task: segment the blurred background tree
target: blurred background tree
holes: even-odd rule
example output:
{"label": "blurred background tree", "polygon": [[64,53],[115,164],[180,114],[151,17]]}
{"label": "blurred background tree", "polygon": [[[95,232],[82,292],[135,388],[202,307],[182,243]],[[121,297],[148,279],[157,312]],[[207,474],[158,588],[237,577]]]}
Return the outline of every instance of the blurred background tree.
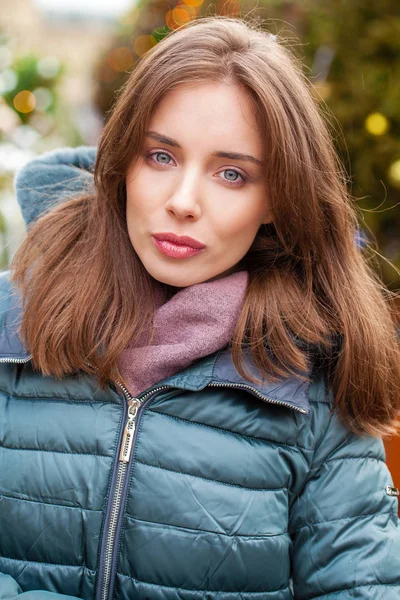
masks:
{"label": "blurred background tree", "polygon": [[[304,38],[308,43],[307,54],[314,57],[313,77],[317,88],[337,119],[343,131],[343,136],[336,139],[337,147],[352,178],[352,191],[360,208],[361,224],[366,230],[370,229],[376,237],[380,252],[400,267],[400,147],[399,143],[400,135],[400,6],[396,0],[384,0],[378,4],[360,0],[349,2],[328,2],[316,2],[305,21]],[[380,264],[385,282],[394,289],[400,288],[400,276],[382,259]],[[327,76],[318,76],[328,70]]]}
{"label": "blurred background tree", "polygon": [[[92,103],[93,90],[92,77],[94,59],[111,38],[111,32],[115,26],[115,20],[71,13],[72,0],[66,3],[60,0],[1,0],[0,25],[0,268],[6,267],[25,234],[25,228],[15,196],[13,185],[15,174],[24,164],[38,154],[63,146],[91,145],[97,143],[103,121]],[[99,8],[102,0],[96,0],[95,11]],[[122,0],[114,0],[115,5]]]}
{"label": "blurred background tree", "polygon": [[14,175],[17,170],[37,153],[49,149],[54,139],[54,146],[67,144],[76,145],[83,142],[77,129],[72,124],[68,107],[61,100],[58,89],[66,68],[55,56],[41,56],[31,53],[16,53],[7,35],[0,30],[0,206],[0,270],[9,264],[11,257],[10,246],[13,238],[17,246],[22,223],[17,217],[16,206],[10,200]]}
{"label": "blurred background tree", "polygon": [[[300,3],[277,0],[260,0],[256,6],[248,0],[237,1],[179,0],[173,4],[166,0],[140,0],[138,4],[121,20],[109,48],[100,58],[95,70],[98,83],[95,99],[96,106],[107,118],[116,94],[139,58],[170,31],[198,15],[217,14],[229,16],[249,16],[256,21],[261,21],[266,29],[289,44],[304,64],[305,73],[313,85],[312,90],[329,122],[336,121],[334,135],[336,148],[351,179],[350,190],[356,203],[364,235],[372,244],[376,240],[380,253],[400,268],[400,144],[400,60],[400,14],[398,0],[384,0],[378,4],[362,0],[304,0]],[[377,267],[386,284],[392,289],[400,288],[400,274],[382,257],[377,262]]]}

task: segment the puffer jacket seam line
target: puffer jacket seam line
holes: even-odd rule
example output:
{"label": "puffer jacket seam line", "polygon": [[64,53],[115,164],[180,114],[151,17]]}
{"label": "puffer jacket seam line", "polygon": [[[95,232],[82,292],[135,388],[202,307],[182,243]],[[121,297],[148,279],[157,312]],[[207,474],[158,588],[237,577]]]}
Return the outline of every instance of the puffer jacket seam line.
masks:
{"label": "puffer jacket seam line", "polygon": [[354,457],[343,457],[327,459],[322,463],[321,462],[321,466],[329,462],[339,461],[348,460],[355,460],[359,461],[360,459],[365,460],[373,460],[387,464],[386,463],[385,459],[375,457],[365,456],[356,456]]}
{"label": "puffer jacket seam line", "polygon": [[57,504],[52,502],[48,502],[44,500],[25,498],[21,498],[5,494],[0,491],[0,500],[3,498],[24,502],[30,502],[48,506],[53,506],[57,508],[65,508],[70,509],[90,512],[97,513],[101,513],[104,511],[101,509],[93,509],[75,505],[73,506],[61,504]]}
{"label": "puffer jacket seam line", "polygon": [[221,481],[214,479],[201,476],[181,471],[177,471],[163,467],[146,463],[136,458],[136,463],[151,468],[162,470],[179,475],[191,477],[231,487],[235,488],[257,492],[274,492],[284,490],[288,490],[287,486],[283,486],[278,488],[256,488],[244,486],[239,485]]}
{"label": "puffer jacket seam line", "polygon": [[[158,587],[161,588],[172,589],[192,593],[210,593],[227,594],[231,595],[238,592],[234,590],[223,590],[215,589],[217,590],[201,589],[194,589],[172,586],[156,583],[149,582],[135,578],[122,572],[118,572],[118,575],[129,579],[135,582],[135,583]],[[241,590],[242,594],[260,595],[262,594],[264,598],[266,594],[275,594],[279,592],[282,592],[289,588],[289,585],[286,585],[285,587],[270,591],[249,591]]]}
{"label": "puffer jacket seam line", "polygon": [[45,396],[47,395],[38,395],[33,397],[32,394],[23,395],[21,394],[11,394],[6,390],[0,388],[0,394],[2,394],[7,398],[24,401],[26,400],[31,401],[34,399],[34,403],[42,401],[46,402],[50,400],[53,403],[60,403],[69,404],[73,403],[84,404],[96,404],[115,405],[119,404],[115,401],[102,399],[97,400],[92,398],[90,400],[82,398],[60,397],[56,397],[55,399],[53,395]]}
{"label": "puffer jacket seam line", "polygon": [[18,558],[4,556],[0,554],[0,560],[7,560],[22,563],[36,564],[41,565],[45,565],[51,567],[62,567],[78,569],[84,569],[94,574],[96,573],[96,570],[91,569],[85,565],[81,564],[81,565],[68,564],[60,563],[50,563],[45,561],[41,561]]}
{"label": "puffer jacket seam line", "polygon": [[198,534],[203,533],[207,533],[219,536],[222,536],[230,538],[262,539],[265,540],[271,538],[271,539],[285,535],[289,535],[289,532],[287,531],[275,534],[235,534],[231,535],[224,532],[218,532],[205,529],[199,529],[171,524],[157,522],[145,519],[141,519],[134,516],[126,512],[126,518],[137,522],[148,523],[165,527],[193,532]]}
{"label": "puffer jacket seam line", "polygon": [[148,409],[147,412],[152,413],[176,420],[185,422],[191,424],[208,428],[214,430],[220,431],[229,435],[237,436],[242,438],[264,442],[268,444],[274,444],[279,446],[284,447],[302,450],[308,452],[313,452],[313,448],[308,448],[297,445],[288,444],[281,442],[255,436],[251,436],[234,431],[225,429],[221,427],[216,426],[198,422],[187,419],[152,409]]}
{"label": "puffer jacket seam line", "polygon": [[1,448],[8,450],[24,451],[33,452],[45,452],[55,454],[60,454],[82,456],[90,456],[106,458],[112,459],[114,457],[110,455],[92,453],[86,452],[88,453],[80,452],[71,452],[59,450],[51,450],[39,448],[27,448],[7,446],[2,443]]}
{"label": "puffer jacket seam line", "polygon": [[379,515],[390,514],[397,516],[397,511],[379,511],[381,512],[367,513],[350,517],[345,517],[341,518],[322,521],[318,522],[308,523],[294,530],[290,530],[291,535],[303,529],[319,525],[341,521],[347,521],[365,517],[370,517],[370,516],[374,517]]}
{"label": "puffer jacket seam line", "polygon": [[358,585],[353,587],[345,588],[340,589],[332,592],[326,592],[321,595],[313,596],[309,596],[307,600],[313,600],[319,598],[325,598],[326,596],[330,596],[343,593],[343,592],[353,590],[364,587],[375,587],[379,586],[390,587],[400,587],[400,582],[396,582],[392,583],[367,583]]}

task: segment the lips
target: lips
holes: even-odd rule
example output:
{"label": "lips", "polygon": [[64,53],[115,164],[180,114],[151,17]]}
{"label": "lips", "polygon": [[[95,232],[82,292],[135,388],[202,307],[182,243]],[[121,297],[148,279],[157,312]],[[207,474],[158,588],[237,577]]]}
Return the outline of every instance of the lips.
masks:
{"label": "lips", "polygon": [[205,248],[204,244],[197,240],[188,236],[179,236],[173,233],[159,233],[152,236],[160,241],[167,241],[176,244],[180,246],[184,246],[196,249],[200,249]]}

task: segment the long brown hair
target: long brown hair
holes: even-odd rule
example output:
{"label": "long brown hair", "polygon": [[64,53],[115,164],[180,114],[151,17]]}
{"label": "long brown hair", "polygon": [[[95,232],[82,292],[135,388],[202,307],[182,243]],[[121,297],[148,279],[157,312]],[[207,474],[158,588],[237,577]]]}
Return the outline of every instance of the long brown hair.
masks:
{"label": "long brown hair", "polygon": [[266,176],[274,224],[261,226],[241,265],[249,271],[249,286],[232,342],[233,360],[238,371],[251,381],[256,381],[242,366],[242,348],[250,346],[255,364],[269,380],[305,372],[310,364],[323,365],[339,416],[352,432],[376,436],[396,434],[399,429],[400,395],[399,345],[389,303],[390,295],[355,242],[357,215],[347,188],[346,173],[334,150],[331,136],[296,57],[278,39],[243,19],[216,16],[199,18],[173,31],[143,56],[120,93],[102,133],[94,171],[95,191],[63,202],[41,217],[32,227],[13,260],[12,277],[21,290],[25,309],[20,333],[31,351],[34,366],[47,375],[58,377],[80,370],[95,374],[102,386],[119,376],[116,362],[123,348],[146,332],[150,344],[155,282],[136,255],[128,236],[125,213],[127,171],[140,154],[147,125],[158,100],[179,84],[222,81],[239,85],[248,91],[265,144]]}

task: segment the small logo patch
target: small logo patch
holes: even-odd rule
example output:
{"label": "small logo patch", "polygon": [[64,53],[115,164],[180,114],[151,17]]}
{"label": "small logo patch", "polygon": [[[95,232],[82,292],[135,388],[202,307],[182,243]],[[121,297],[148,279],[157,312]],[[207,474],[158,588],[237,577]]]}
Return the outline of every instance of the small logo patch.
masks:
{"label": "small logo patch", "polygon": [[400,490],[395,487],[389,486],[386,486],[386,493],[391,496],[399,496],[400,492],[398,491]]}

